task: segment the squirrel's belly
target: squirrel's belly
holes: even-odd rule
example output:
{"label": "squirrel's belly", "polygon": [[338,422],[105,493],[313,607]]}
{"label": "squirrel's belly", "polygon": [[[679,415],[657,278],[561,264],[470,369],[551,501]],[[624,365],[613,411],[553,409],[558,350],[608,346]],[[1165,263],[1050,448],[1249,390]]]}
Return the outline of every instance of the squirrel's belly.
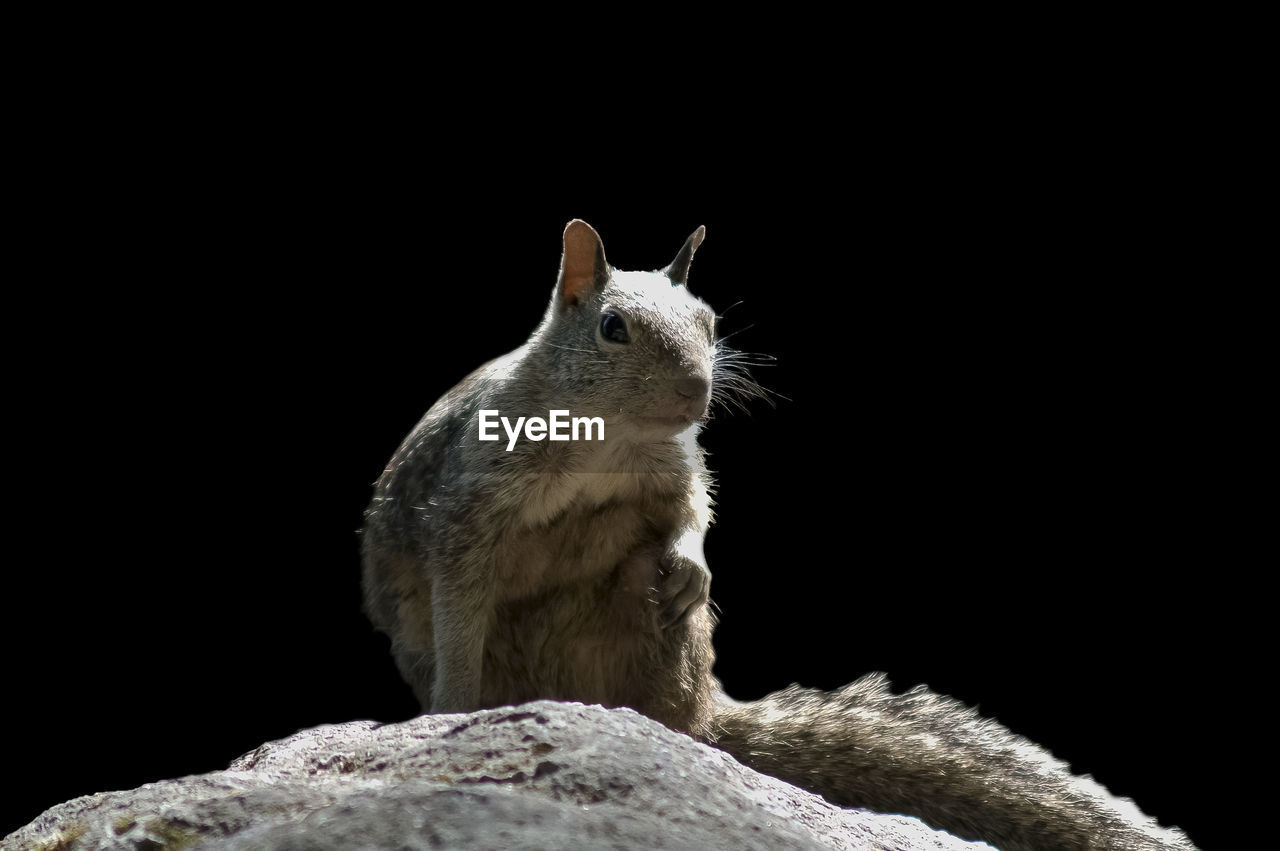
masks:
{"label": "squirrel's belly", "polygon": [[617,705],[617,695],[653,661],[652,645],[661,638],[651,581],[645,581],[645,576],[657,577],[657,556],[654,548],[644,548],[598,576],[567,582],[526,597],[499,603],[486,641],[482,680],[487,704],[495,697],[500,703],[541,698],[583,700]]}
{"label": "squirrel's belly", "polygon": [[642,577],[657,574],[657,548],[643,547],[632,552],[601,580],[572,582],[527,598],[500,604],[486,639],[482,669],[482,703],[487,706],[509,705],[536,699],[571,700],[614,707],[629,706],[678,730],[697,732],[710,704],[711,673],[710,612],[703,606],[685,623],[665,630],[659,625],[658,610],[651,587],[643,587]]}

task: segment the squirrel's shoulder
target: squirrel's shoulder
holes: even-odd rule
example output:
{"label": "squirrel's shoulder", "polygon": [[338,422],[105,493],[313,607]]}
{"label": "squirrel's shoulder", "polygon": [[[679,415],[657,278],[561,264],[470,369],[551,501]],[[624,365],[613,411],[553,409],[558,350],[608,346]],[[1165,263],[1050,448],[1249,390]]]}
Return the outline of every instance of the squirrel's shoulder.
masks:
{"label": "squirrel's shoulder", "polygon": [[472,428],[480,409],[497,406],[512,384],[512,378],[525,359],[527,346],[522,346],[478,367],[441,395],[402,442],[390,460],[378,482],[380,490],[400,490],[414,482],[423,483],[424,478],[434,480],[438,478],[447,462],[461,460],[457,451],[469,445],[463,438],[468,428]]}
{"label": "squirrel's shoulder", "polygon": [[458,430],[475,417],[481,407],[496,405],[512,392],[517,372],[522,369],[526,361],[528,349],[527,344],[494,359],[473,370],[439,398],[430,408],[403,444],[401,450],[419,444],[424,436]]}

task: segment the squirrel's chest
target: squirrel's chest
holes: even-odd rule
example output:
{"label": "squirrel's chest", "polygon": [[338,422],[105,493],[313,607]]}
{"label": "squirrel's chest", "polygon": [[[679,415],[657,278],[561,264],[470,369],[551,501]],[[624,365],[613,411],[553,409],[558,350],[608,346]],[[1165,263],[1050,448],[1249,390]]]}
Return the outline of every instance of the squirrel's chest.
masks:
{"label": "squirrel's chest", "polygon": [[[641,551],[653,554],[646,562],[652,562],[656,581],[657,557],[678,526],[679,513],[666,506],[642,502],[609,502],[599,505],[574,505],[550,522],[508,531],[495,551],[495,590],[499,600],[515,600],[545,592],[552,586],[609,579],[618,567]],[[648,585],[648,577],[632,577]]]}

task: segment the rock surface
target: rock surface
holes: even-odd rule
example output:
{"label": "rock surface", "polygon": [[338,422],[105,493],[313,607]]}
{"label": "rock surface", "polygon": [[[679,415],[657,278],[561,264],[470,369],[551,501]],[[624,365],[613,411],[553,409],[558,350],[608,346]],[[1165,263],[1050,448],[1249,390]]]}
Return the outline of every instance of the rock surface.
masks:
{"label": "rock surface", "polygon": [[955,849],[988,847],[932,830],[915,819],[836,808],[811,794],[750,770],[718,750],[700,744],[630,710],[543,701],[462,715],[424,716],[394,725],[363,721],[313,728],[262,746],[234,761],[227,770],[144,785],[136,790],[93,794],[56,806],[0,842],[2,849],[186,848],[253,849],[512,848],[583,849]]}

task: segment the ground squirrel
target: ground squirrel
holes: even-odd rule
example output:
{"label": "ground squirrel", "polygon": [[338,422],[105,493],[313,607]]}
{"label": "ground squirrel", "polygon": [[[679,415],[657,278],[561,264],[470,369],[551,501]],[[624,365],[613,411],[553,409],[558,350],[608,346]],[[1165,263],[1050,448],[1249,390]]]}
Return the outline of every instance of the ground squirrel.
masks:
{"label": "ground squirrel", "polygon": [[822,795],[836,804],[917,816],[936,827],[1006,849],[1192,848],[1180,831],[1164,828],[1032,743],[955,701],[920,688],[895,696],[879,673],[829,693],[794,686],[748,704],[727,698],[712,673],[714,615],[707,604],[710,577],[701,542],[712,519],[709,478],[696,437],[715,396],[752,389],[736,356],[716,339],[716,315],[686,285],[691,261],[706,232],[700,227],[661,272],[627,272],[610,268],[598,233],[577,219],[564,230],[561,270],[543,320],[524,346],[477,369],[436,402],[396,452],[376,485],[362,537],[366,611],[377,628],[390,636],[397,665],[427,712],[460,712],[544,698],[627,706],[730,753],[741,762]]}

